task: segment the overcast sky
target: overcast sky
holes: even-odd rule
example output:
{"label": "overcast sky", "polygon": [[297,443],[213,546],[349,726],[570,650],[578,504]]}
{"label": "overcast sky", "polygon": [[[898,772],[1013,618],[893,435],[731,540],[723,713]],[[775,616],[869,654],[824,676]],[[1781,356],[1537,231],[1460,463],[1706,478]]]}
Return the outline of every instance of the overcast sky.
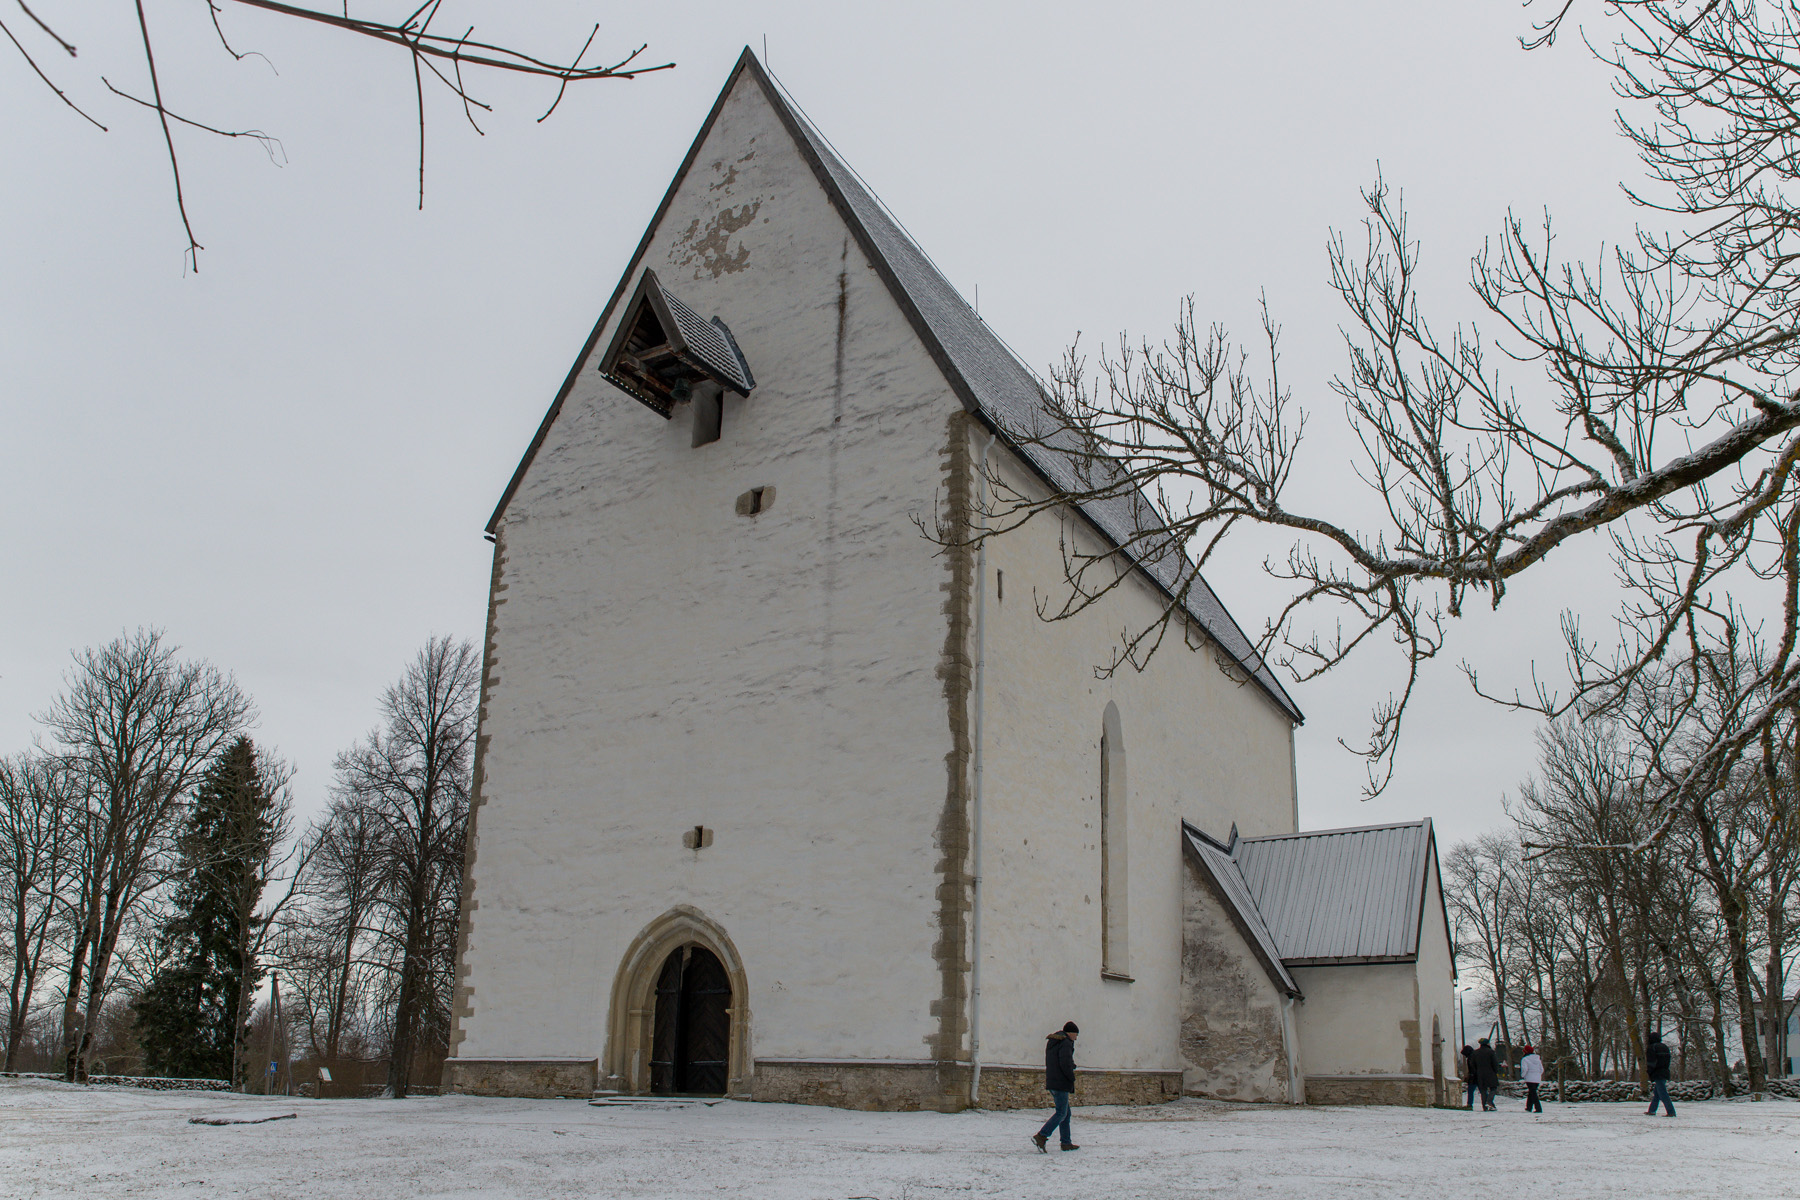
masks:
{"label": "overcast sky", "polygon": [[[303,809],[323,803],[334,755],[374,724],[376,698],[430,633],[480,638],[491,557],[481,529],[737,56],[751,44],[814,119],[1000,334],[1040,371],[1072,340],[1163,330],[1188,292],[1202,317],[1250,334],[1262,291],[1284,327],[1283,375],[1310,414],[1304,500],[1342,514],[1360,511],[1341,406],[1327,386],[1344,358],[1324,247],[1334,227],[1360,238],[1358,190],[1380,172],[1403,192],[1423,254],[1427,304],[1445,328],[1471,315],[1467,261],[1512,209],[1554,212],[1564,247],[1587,251],[1630,230],[1633,215],[1616,188],[1636,164],[1613,128],[1608,76],[1575,39],[1529,55],[1516,42],[1534,14],[1513,2],[1211,3],[608,4],[447,1],[439,21],[555,56],[574,50],[597,19],[601,57],[649,42],[645,58],[679,66],[635,81],[583,84],[541,125],[553,89],[501,78],[473,81],[495,108],[477,137],[448,94],[427,92],[426,207],[418,212],[413,74],[403,53],[225,5],[226,31],[273,62],[230,60],[197,5],[153,0],[147,5],[168,103],[193,120],[280,137],[287,164],[277,169],[252,141],[177,133],[201,269],[187,274],[165,152],[151,116],[104,90],[148,91],[136,29],[120,6],[49,6],[81,56],[38,59],[110,133],[71,114],[0,44],[0,404],[5,471],[0,472],[0,752],[25,748],[75,649],[148,624],[235,674],[261,706],[259,738],[296,761]],[[1501,612],[1465,618],[1410,720],[1397,780],[1377,801],[1360,800],[1361,764],[1335,743],[1366,736],[1369,708],[1397,682],[1397,652],[1377,645],[1326,680],[1298,686],[1302,823],[1314,827],[1434,817],[1444,843],[1488,829],[1532,763],[1534,720],[1475,700],[1454,665],[1467,656],[1496,689],[1563,674],[1556,615],[1572,603],[1604,622],[1613,610],[1601,541],[1591,537],[1512,590]],[[1258,566],[1288,541],[1247,536],[1208,577],[1249,630],[1282,595]]]}

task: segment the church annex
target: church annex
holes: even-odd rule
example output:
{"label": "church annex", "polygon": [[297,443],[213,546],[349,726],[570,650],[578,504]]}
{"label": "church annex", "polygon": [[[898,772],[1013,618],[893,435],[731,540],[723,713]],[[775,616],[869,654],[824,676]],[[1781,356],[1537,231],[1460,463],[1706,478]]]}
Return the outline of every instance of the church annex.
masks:
{"label": "church annex", "polygon": [[1454,973],[1429,823],[1299,833],[1292,739],[1302,715],[1209,588],[1189,593],[1190,650],[1172,642],[1143,670],[1095,678],[1123,629],[1153,622],[1169,583],[1151,563],[1079,618],[1047,623],[1032,600],[1064,584],[1060,538],[1121,545],[1133,514],[1123,505],[1034,520],[974,551],[922,537],[920,523],[965,538],[977,521],[988,471],[1027,491],[1067,468],[1006,439],[1039,405],[1040,387],[745,51],[493,514],[494,553],[448,1088],[482,1094],[696,1093],[886,1109],[1040,1105],[1044,1033],[1071,1018],[1081,1023],[1079,1103],[1151,1102],[1186,1094],[1273,1101],[1428,1103],[1446,1098]]}

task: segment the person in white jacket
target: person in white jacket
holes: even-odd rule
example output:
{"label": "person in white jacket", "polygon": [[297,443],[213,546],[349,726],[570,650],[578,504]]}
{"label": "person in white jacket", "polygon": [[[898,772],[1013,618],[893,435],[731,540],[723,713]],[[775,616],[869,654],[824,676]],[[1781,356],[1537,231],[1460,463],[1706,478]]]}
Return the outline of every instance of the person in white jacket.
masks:
{"label": "person in white jacket", "polygon": [[1542,1059],[1530,1044],[1523,1047],[1525,1053],[1520,1065],[1520,1077],[1526,1085],[1527,1099],[1525,1111],[1542,1114],[1542,1108],[1539,1096],[1539,1089],[1543,1076],[1544,1067]]}

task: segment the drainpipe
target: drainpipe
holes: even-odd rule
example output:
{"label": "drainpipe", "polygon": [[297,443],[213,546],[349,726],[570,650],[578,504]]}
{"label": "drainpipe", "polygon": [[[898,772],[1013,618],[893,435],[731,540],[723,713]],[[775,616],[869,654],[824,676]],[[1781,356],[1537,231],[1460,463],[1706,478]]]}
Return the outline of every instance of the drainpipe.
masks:
{"label": "drainpipe", "polygon": [[[983,751],[985,660],[985,608],[987,548],[984,535],[978,546],[976,607],[975,612],[975,671],[972,761],[973,791],[972,803],[973,893],[971,932],[971,977],[970,1020],[972,1069],[969,1096],[970,1107],[978,1107],[981,1069],[980,1016],[981,987],[982,845]],[[992,431],[981,453],[979,472],[982,501],[980,510],[981,534],[986,534],[985,485],[989,453],[998,433]]]}
{"label": "drainpipe", "polygon": [[1293,1027],[1293,1011],[1294,999],[1292,995],[1285,995],[1283,999],[1282,1030],[1285,1054],[1288,1070],[1289,1102],[1293,1104],[1304,1104],[1304,1093],[1295,1052],[1297,1034]]}

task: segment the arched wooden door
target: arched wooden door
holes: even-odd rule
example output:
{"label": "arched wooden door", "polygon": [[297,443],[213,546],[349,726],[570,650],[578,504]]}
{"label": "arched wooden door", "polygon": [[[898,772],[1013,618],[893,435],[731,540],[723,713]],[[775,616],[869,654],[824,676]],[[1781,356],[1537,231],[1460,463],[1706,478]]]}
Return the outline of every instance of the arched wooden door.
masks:
{"label": "arched wooden door", "polygon": [[656,990],[651,1061],[651,1091],[656,1094],[724,1095],[727,1086],[732,992],[726,969],[716,956],[702,946],[690,945],[673,950],[663,964]]}

